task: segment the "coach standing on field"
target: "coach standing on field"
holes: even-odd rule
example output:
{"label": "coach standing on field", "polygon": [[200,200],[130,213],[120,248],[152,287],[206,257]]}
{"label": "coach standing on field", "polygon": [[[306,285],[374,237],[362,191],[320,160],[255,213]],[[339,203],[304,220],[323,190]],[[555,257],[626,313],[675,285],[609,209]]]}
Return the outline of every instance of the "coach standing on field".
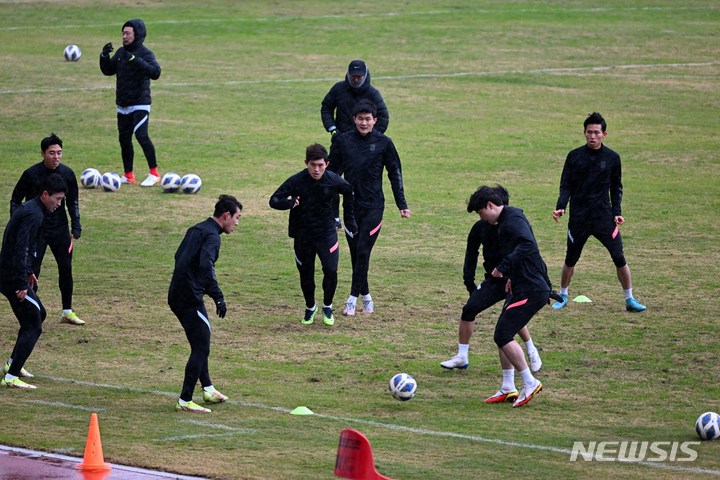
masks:
{"label": "coach standing on field", "polygon": [[99,61],[101,72],[107,76],[116,75],[116,89],[117,121],[124,173],[121,179],[122,183],[136,183],[133,171],[134,152],[132,140],[133,132],[144,153],[149,167],[149,174],[140,186],[149,187],[158,184],[160,177],[157,168],[155,147],[148,134],[149,117],[151,109],[151,97],[150,82],[160,77],[161,69],[152,51],[144,45],[146,34],[146,26],[140,18],[126,21],[122,28],[123,47],[120,47],[114,56],[109,56],[113,49],[112,43],[107,43],[103,48]]}

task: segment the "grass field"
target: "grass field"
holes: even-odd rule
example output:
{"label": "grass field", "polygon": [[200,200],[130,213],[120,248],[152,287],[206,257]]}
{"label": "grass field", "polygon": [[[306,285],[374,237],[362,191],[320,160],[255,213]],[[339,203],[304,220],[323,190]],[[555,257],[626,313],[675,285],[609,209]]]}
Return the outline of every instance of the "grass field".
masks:
{"label": "grass field", "polygon": [[[35,392],[0,391],[0,443],[82,456],[90,411],[98,411],[106,461],[222,479],[331,479],[340,431],[356,427],[371,439],[378,471],[394,479],[563,478],[699,478],[720,476],[720,441],[698,444],[695,462],[569,462],[574,441],[693,441],[695,420],[703,411],[720,411],[719,241],[720,237],[720,120],[720,6],[714,0],[575,1],[392,1],[372,3],[311,0],[292,2],[181,1],[0,1],[0,198],[0,229],[7,223],[10,193],[22,171],[39,160],[39,140],[53,130],[64,139],[64,161],[79,174],[85,167],[120,171],[114,107],[114,79],[102,76],[96,60],[104,42],[121,45],[120,25],[138,16],[148,24],[147,43],[164,69],[154,85],[150,130],[163,172],[198,173],[205,185],[194,197],[129,186],[115,194],[81,191],[82,236],[75,247],[75,310],[89,323],[82,329],[58,323],[60,303],[54,258],[46,256],[39,294],[49,312],[44,334],[26,366],[37,375]],[[443,372],[438,363],[457,351],[457,322],[465,297],[461,266],[467,234],[476,217],[465,213],[465,201],[479,184],[501,182],[530,219],[555,285],[564,256],[566,220],[556,225],[551,218],[565,154],[583,143],[582,120],[595,109],[608,119],[607,145],[621,153],[624,166],[623,237],[637,297],[649,307],[643,314],[627,314],[611,260],[598,242],[588,242],[570,290],[594,300],[558,311],[543,309],[529,325],[544,361],[542,394],[521,410],[481,402],[499,386],[500,376],[492,334],[498,308],[480,315],[467,372]],[[306,144],[330,142],[320,123],[320,100],[353,58],[365,59],[391,113],[389,131],[401,156],[411,218],[403,221],[389,200],[383,231],[373,253],[370,278],[377,314],[338,320],[333,328],[299,325],[303,304],[287,231],[287,213],[269,210],[268,197],[283,180],[301,168]],[[189,349],[181,327],[165,303],[175,250],[187,227],[207,217],[220,193],[234,193],[246,206],[237,232],[224,238],[217,273],[230,308],[225,320],[213,318],[213,343],[210,367],[215,385],[233,400],[203,417],[173,411]],[[384,391],[391,374],[409,371],[420,382],[417,398],[400,404]],[[18,326],[5,300],[0,307],[0,358],[10,353]],[[343,241],[336,308],[348,295],[351,268]],[[84,49],[79,63],[65,63],[61,50],[71,42]],[[287,413],[303,404],[319,415],[294,416]],[[145,159],[136,147],[136,172],[145,175]]]}

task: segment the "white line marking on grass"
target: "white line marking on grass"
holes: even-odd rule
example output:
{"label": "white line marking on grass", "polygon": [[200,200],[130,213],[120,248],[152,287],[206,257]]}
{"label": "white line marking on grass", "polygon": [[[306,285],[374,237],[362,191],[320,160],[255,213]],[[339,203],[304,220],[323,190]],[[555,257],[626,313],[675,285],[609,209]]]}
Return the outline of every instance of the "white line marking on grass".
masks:
{"label": "white line marking on grass", "polygon": [[105,410],[104,408],[100,408],[88,407],[76,405],[72,405],[59,402],[54,402],[39,400],[29,400],[28,402],[30,403],[63,408],[80,410],[92,412],[104,412]]}
{"label": "white line marking on grass", "polygon": [[[557,447],[521,442],[510,441],[494,438],[490,438],[453,432],[437,431],[386,423],[370,420],[341,417],[316,413],[312,416],[335,421],[366,425],[378,428],[384,428],[397,431],[402,431],[431,436],[454,438],[511,447],[515,447],[556,453],[571,456],[572,450],[568,448]],[[91,387],[98,387],[143,394],[151,394],[169,397],[177,397],[177,393],[167,392],[106,384],[101,384],[58,377],[39,377],[62,383],[71,383]],[[618,463],[635,464],[657,468],[689,473],[710,475],[720,477],[720,470],[716,470],[697,467],[684,467],[665,463],[644,461],[629,461],[618,461]],[[267,405],[259,403],[229,400],[224,403],[275,411],[288,414],[293,410],[286,408]],[[228,435],[230,434],[215,434],[215,436]]]}
{"label": "white line marking on grass", "polygon": [[238,429],[237,431],[224,433],[206,434],[185,435],[165,437],[160,439],[156,439],[156,441],[165,442],[169,442],[187,440],[194,440],[204,438],[208,438],[225,437],[232,436],[245,433],[254,433],[257,431],[253,429]]}
{"label": "white line marking on grass", "polygon": [[[717,61],[704,62],[655,64],[641,64],[598,66],[531,69],[525,70],[517,69],[494,71],[457,72],[453,73],[394,75],[373,77],[377,80],[437,79],[444,78],[485,77],[513,75],[573,75],[581,77],[608,72],[614,73],[619,70],[628,70],[632,69],[645,70],[664,68],[690,68],[720,65]],[[325,83],[338,80],[334,78],[285,79],[241,80],[209,82],[174,82],[157,84],[153,88],[160,90],[172,88],[195,87],[230,86],[275,84]],[[103,86],[91,86],[48,88],[0,89],[0,94],[25,94],[115,90],[115,83],[109,83]],[[680,75],[673,75],[673,78],[702,78],[716,81],[716,76]],[[666,76],[660,75],[649,78],[663,78]],[[640,78],[648,75],[634,74]]]}

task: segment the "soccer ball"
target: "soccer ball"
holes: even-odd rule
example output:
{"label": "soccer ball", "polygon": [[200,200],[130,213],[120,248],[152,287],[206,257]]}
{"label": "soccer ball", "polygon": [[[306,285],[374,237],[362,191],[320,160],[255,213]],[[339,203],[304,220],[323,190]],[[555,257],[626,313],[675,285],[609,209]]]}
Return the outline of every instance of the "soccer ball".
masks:
{"label": "soccer ball", "polygon": [[194,174],[187,174],[181,178],[180,189],[183,193],[192,194],[196,193],[200,190],[202,185],[202,181],[200,177]]}
{"label": "soccer ball", "polygon": [[163,192],[170,193],[177,192],[180,188],[182,179],[177,173],[169,172],[164,174],[161,180],[161,187]]}
{"label": "soccer ball", "polygon": [[111,192],[115,192],[119,190],[121,185],[121,178],[117,173],[113,172],[108,172],[103,174],[101,180],[101,186],[104,191]]}
{"label": "soccer ball", "polygon": [[695,429],[697,433],[702,440],[714,440],[720,438],[720,414],[713,412],[705,412],[696,420]]}
{"label": "soccer ball", "polygon": [[407,401],[414,397],[417,387],[417,383],[413,377],[405,373],[398,373],[391,378],[389,385],[389,390],[394,398],[401,401]]}
{"label": "soccer ball", "polygon": [[75,62],[79,60],[82,54],[82,53],[79,47],[75,45],[68,45],[64,50],[63,54],[66,61],[70,61]]}
{"label": "soccer ball", "polygon": [[80,179],[81,183],[85,188],[92,189],[99,187],[101,183],[101,176],[100,172],[96,169],[92,168],[88,168],[82,172]]}

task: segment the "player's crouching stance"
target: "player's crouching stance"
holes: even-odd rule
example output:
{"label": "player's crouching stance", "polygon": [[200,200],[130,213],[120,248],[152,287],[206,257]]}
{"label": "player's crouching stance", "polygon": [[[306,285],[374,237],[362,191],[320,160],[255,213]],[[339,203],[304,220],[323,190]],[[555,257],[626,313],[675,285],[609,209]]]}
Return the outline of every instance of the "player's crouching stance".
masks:
{"label": "player's crouching stance", "polygon": [[223,294],[217,282],[214,265],[218,258],[221,244],[220,234],[233,232],[238,225],[243,205],[234,197],[222,194],[215,206],[213,216],[192,227],[188,230],[175,255],[175,266],[168,294],[168,304],[182,325],[191,347],[191,353],[186,365],[183,388],[175,410],[203,413],[211,413],[210,409],[202,407],[192,401],[196,383],[199,379],[203,390],[203,400],[208,403],[220,403],[226,401],[228,397],[216,390],[210,378],[208,364],[211,331],[210,322],[204,304],[204,294],[208,295],[215,301],[217,317],[224,318],[227,310]]}
{"label": "player's crouching stance", "polygon": [[[514,337],[549,300],[551,285],[548,278],[546,265],[540,255],[537,244],[529,222],[520,209],[505,205],[499,192],[504,190],[500,185],[493,187],[484,186],[477,190],[471,199],[478,207],[478,213],[482,219],[492,225],[498,225],[498,241],[502,254],[502,261],[492,270],[491,275],[496,278],[509,277],[506,289],[509,294],[495,328],[494,340],[498,347],[503,380],[501,387],[495,394],[485,400],[487,404],[513,401],[513,407],[523,406],[542,390],[542,383],[533,376],[527,364],[522,349]],[[514,382],[514,373],[516,369],[523,380],[523,389],[518,393]]]}

